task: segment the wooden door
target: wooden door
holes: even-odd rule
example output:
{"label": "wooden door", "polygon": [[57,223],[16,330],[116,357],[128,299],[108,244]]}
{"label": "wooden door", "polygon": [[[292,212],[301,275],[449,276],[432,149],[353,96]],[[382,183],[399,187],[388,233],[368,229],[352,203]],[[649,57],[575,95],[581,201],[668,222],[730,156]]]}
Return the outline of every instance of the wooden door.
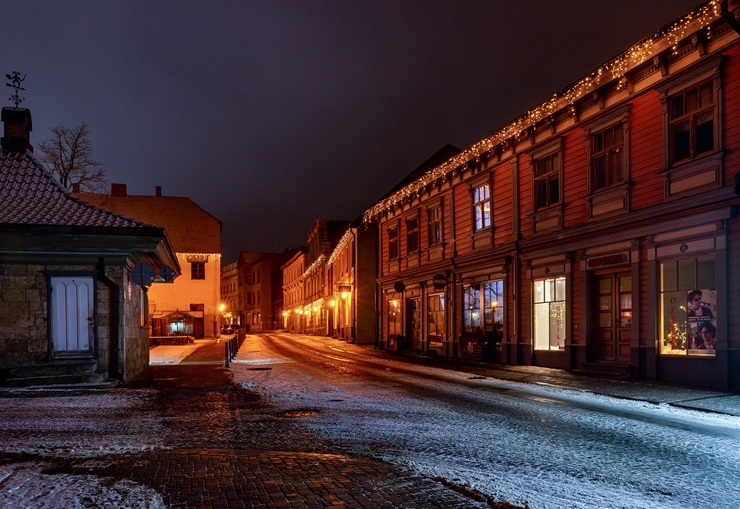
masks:
{"label": "wooden door", "polygon": [[597,339],[595,347],[595,361],[629,362],[630,358],[632,313],[632,280],[630,274],[626,273],[615,273],[600,275],[596,277],[597,305]]}
{"label": "wooden door", "polygon": [[51,335],[52,351],[54,356],[73,356],[93,353],[93,311],[94,307],[93,286],[93,278],[88,276],[80,277],[51,277]]}

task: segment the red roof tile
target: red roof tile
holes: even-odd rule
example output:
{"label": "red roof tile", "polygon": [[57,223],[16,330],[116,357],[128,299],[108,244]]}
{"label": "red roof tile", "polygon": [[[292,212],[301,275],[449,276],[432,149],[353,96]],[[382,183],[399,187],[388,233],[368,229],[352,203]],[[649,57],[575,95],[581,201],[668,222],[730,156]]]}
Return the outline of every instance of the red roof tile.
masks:
{"label": "red roof tile", "polygon": [[88,226],[103,227],[145,227],[152,226],[145,223],[88,203],[67,190],[60,184],[28,153],[1,151],[0,156],[0,223],[11,224]]}

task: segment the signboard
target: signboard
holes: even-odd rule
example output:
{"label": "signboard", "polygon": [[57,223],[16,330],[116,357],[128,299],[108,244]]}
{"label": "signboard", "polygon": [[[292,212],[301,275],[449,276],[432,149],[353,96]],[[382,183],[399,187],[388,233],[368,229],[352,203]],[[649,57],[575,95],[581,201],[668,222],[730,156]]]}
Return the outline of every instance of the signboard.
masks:
{"label": "signboard", "polygon": [[446,275],[443,273],[437,273],[433,278],[433,285],[435,289],[440,290],[444,289],[448,283]]}

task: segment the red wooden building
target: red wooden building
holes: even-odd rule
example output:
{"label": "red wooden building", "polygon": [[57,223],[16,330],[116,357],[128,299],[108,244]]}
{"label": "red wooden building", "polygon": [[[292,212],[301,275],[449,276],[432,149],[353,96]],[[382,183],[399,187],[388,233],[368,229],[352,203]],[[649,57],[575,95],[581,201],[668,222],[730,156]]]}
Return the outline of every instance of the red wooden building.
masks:
{"label": "red wooden building", "polygon": [[740,231],[738,187],[740,177],[740,73],[739,2],[714,0],[704,3],[480,141],[413,177],[365,212],[365,221],[378,227],[377,307],[379,344],[389,350],[411,349],[423,354],[617,374],[722,389],[740,389],[740,285]]}

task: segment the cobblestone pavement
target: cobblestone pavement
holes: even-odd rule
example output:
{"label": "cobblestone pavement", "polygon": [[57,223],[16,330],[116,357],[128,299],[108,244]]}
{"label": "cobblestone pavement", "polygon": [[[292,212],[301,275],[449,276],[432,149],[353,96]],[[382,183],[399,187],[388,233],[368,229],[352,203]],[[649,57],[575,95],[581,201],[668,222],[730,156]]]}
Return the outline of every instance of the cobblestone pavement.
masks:
{"label": "cobblestone pavement", "polygon": [[[0,467],[27,464],[43,464],[42,475],[52,479],[96,479],[95,484],[114,487],[126,482],[151,490],[162,497],[160,501],[141,499],[133,505],[120,506],[115,500],[103,506],[96,500],[79,493],[72,507],[121,507],[216,508],[471,508],[502,507],[463,487],[445,485],[442,481],[419,476],[408,470],[376,459],[352,455],[338,443],[323,441],[298,426],[294,417],[288,418],[275,412],[256,394],[234,385],[231,371],[223,367],[224,342],[205,342],[178,364],[149,366],[142,374],[114,391],[137,389],[153,395],[144,408],[134,408],[119,425],[136,422],[136,412],[157,418],[165,431],[150,449],[116,454],[103,451],[72,456],[63,452],[23,454],[0,451]],[[12,507],[55,508],[54,503],[33,500],[17,506],[18,495],[10,498]],[[0,495],[8,496],[10,492],[24,487],[8,486],[0,474]],[[17,398],[45,396],[31,393]],[[85,397],[79,394],[68,393],[69,397]]]}
{"label": "cobblestone pavement", "polygon": [[[229,371],[218,365],[197,365],[151,366],[143,376],[126,385],[133,387],[152,387],[158,392],[158,405],[172,432],[168,440],[171,450],[142,453],[123,457],[111,456],[95,462],[91,468],[84,459],[63,461],[57,466],[66,473],[91,474],[118,479],[128,479],[144,484],[161,493],[168,507],[181,508],[469,508],[489,507],[434,480],[416,476],[405,470],[381,461],[347,456],[334,444],[324,443],[293,428],[290,421],[269,414],[261,401],[249,392],[235,388]],[[223,345],[214,343],[200,348],[187,358],[187,362],[214,362],[222,352]]]}

